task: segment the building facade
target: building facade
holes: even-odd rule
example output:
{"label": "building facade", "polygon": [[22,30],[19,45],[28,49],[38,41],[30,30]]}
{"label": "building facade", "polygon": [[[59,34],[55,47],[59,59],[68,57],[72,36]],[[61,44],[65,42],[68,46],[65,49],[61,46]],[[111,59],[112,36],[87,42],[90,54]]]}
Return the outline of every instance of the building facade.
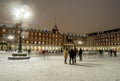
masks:
{"label": "building facade", "polygon": [[114,49],[120,50],[120,28],[116,28],[118,29],[114,29],[100,32],[91,33],[87,34],[86,40],[86,44],[84,45],[88,48],[85,49],[91,49],[96,50],[101,49],[105,50]]}
{"label": "building facade", "polygon": [[[45,50],[50,51],[57,51],[61,50],[61,46],[67,42],[66,40],[66,36],[65,33],[60,33],[57,27],[57,25],[55,25],[52,30],[53,31],[43,30],[30,29],[26,29],[24,30],[23,28],[22,37],[22,49],[25,50],[29,49],[30,48],[35,51]],[[1,49],[5,48],[3,49],[8,49],[17,50],[18,48],[19,39],[20,29],[20,25],[18,24],[14,25],[2,24],[0,26],[0,40],[1,44],[0,47]],[[10,35],[14,37],[14,39],[9,39],[9,37]],[[3,44],[5,43],[8,45]]]}
{"label": "building facade", "polygon": [[[29,49],[30,48],[35,51],[47,50],[48,51],[60,51],[62,50],[64,45],[71,47],[81,48],[85,50],[97,50],[101,49],[103,50],[116,49],[120,50],[120,28],[104,31],[91,33],[83,35],[78,34],[74,33],[63,33],[59,32],[59,30],[56,24],[55,25],[52,30],[47,30],[27,29],[23,29],[22,36],[22,49],[25,50]],[[5,24],[0,24],[0,50],[9,50],[7,49],[17,50],[18,48],[19,41],[20,29],[20,24],[13,25]],[[12,40],[9,36],[14,37]]]}

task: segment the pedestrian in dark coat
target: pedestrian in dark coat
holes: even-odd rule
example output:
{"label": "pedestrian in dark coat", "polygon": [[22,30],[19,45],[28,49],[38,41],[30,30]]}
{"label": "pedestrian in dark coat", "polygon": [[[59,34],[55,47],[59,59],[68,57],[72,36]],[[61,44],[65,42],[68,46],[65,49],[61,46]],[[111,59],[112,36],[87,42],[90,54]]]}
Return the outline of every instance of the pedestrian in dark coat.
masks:
{"label": "pedestrian in dark coat", "polygon": [[110,53],[111,58],[112,56],[113,50],[111,48],[110,51],[109,50]]}
{"label": "pedestrian in dark coat", "polygon": [[78,52],[76,48],[74,48],[74,63],[76,63],[76,59],[77,53]]}
{"label": "pedestrian in dark coat", "polygon": [[28,54],[30,58],[31,49],[28,49]]}
{"label": "pedestrian in dark coat", "polygon": [[99,55],[102,56],[103,56],[103,50],[99,50]]}
{"label": "pedestrian in dark coat", "polygon": [[80,48],[78,55],[79,55],[80,61],[82,61],[82,56],[83,50]]}
{"label": "pedestrian in dark coat", "polygon": [[117,56],[116,51],[117,50],[113,50],[114,57],[116,57]]}
{"label": "pedestrian in dark coat", "polygon": [[69,64],[71,64],[71,60],[73,65],[74,63],[74,50],[72,48],[69,52],[69,55],[70,59],[69,60]]}

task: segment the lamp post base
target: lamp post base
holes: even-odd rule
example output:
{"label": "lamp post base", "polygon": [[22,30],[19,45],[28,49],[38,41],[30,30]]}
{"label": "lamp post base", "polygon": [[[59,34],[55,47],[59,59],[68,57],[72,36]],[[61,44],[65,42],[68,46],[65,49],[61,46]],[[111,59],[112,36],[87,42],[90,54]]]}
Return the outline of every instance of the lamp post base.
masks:
{"label": "lamp post base", "polygon": [[12,56],[8,57],[9,61],[10,59],[13,60],[19,60],[26,59],[30,59],[30,56],[26,53],[13,53]]}

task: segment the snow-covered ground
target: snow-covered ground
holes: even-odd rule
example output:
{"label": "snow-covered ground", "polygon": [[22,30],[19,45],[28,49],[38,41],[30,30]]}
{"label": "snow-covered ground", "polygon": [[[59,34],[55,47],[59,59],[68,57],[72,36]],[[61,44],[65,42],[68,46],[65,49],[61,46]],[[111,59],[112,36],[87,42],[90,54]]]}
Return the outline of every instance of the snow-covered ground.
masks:
{"label": "snow-covered ground", "polygon": [[56,56],[55,55],[47,56],[45,58],[41,55],[36,55],[33,53],[31,57],[31,59],[23,60],[8,60],[8,56],[10,56],[10,53],[0,52],[0,81],[120,81],[120,55],[119,55],[116,57],[109,57],[106,53],[103,57],[99,57],[99,55],[84,55],[83,57],[83,61],[79,61],[78,56],[77,59],[77,63],[74,65],[64,64],[64,60],[63,56],[60,55]]}

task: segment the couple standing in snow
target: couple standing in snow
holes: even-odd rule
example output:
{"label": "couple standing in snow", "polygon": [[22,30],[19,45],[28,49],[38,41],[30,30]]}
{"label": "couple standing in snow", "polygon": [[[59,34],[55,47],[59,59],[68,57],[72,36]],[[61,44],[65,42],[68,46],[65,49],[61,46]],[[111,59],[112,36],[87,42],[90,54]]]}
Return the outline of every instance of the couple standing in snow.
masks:
{"label": "couple standing in snow", "polygon": [[[76,58],[78,52],[79,58],[79,60],[82,61],[82,54],[83,50],[80,48],[79,52],[76,48],[68,50],[67,47],[64,51],[64,63],[67,64],[68,54],[69,56],[69,64],[72,64],[76,63]],[[73,63],[71,63],[71,62],[72,62]]]}

